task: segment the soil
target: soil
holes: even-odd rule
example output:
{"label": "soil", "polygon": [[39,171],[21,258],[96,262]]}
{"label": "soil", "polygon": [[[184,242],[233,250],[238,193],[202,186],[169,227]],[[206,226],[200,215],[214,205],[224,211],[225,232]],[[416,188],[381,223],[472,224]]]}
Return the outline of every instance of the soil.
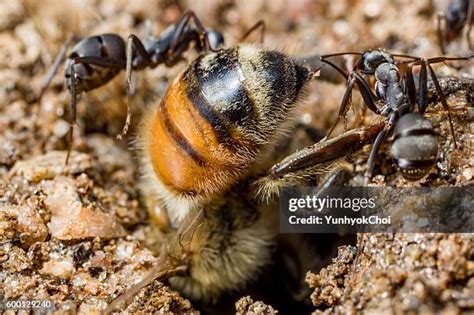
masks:
{"label": "soil", "polygon": [[[160,233],[150,221],[138,189],[139,167],[135,146],[137,129],[142,113],[162,96],[168,84],[196,55],[192,48],[185,56],[186,60],[173,67],[161,66],[135,73],[136,82],[131,130],[124,141],[115,139],[126,117],[126,97],[123,73],[107,85],[80,97],[73,141],[73,150],[68,165],[64,165],[68,143],[70,93],[65,86],[62,66],[40,102],[36,101],[41,84],[69,33],[85,36],[103,33],[116,33],[125,38],[132,33],[144,39],[146,32],[146,20],[151,20],[154,34],[158,34],[188,9],[193,9],[206,26],[215,28],[224,34],[227,46],[235,45],[246,31],[261,18],[266,24],[264,45],[294,55],[326,54],[380,47],[393,51],[420,56],[441,56],[436,39],[436,14],[446,9],[447,1],[361,1],[349,0],[327,1],[189,1],[106,1],[12,0],[0,2],[0,284],[0,296],[9,301],[21,298],[54,301],[55,313],[100,313],[111,300],[142,279],[157,259],[161,246],[156,235]],[[356,242],[338,238],[326,254],[314,253],[320,261],[317,268],[309,269],[305,280],[311,289],[311,304],[305,309],[317,313],[447,313],[474,312],[474,242],[471,234],[416,234],[358,234]],[[436,167],[422,181],[408,182],[398,174],[391,161],[388,144],[383,147],[377,161],[373,186],[472,186],[474,181],[474,163],[472,147],[474,140],[474,68],[471,62],[454,62],[455,68],[436,64],[435,69],[447,94],[459,147],[454,147],[445,113],[434,95],[426,116],[432,121],[439,136],[440,154]],[[310,85],[299,119],[323,131],[328,130],[334,122],[345,87],[344,83],[325,82],[323,77]],[[139,293],[128,306],[127,312],[195,313],[209,308],[191,302],[162,283],[156,281]],[[270,300],[258,301],[260,295],[238,294],[227,302],[227,310],[242,314],[275,314],[279,309]],[[355,90],[353,103],[354,111],[349,113],[348,128],[373,121],[374,116],[364,112],[360,98]],[[365,170],[368,148],[353,157],[356,173],[351,181],[352,186],[359,184]],[[448,45],[449,55],[469,55],[465,38],[458,38]],[[296,134],[290,147],[296,149],[306,145]],[[244,41],[259,42],[259,34],[253,34]],[[348,58],[342,61],[349,66],[354,61]],[[288,307],[279,311],[292,313]]]}

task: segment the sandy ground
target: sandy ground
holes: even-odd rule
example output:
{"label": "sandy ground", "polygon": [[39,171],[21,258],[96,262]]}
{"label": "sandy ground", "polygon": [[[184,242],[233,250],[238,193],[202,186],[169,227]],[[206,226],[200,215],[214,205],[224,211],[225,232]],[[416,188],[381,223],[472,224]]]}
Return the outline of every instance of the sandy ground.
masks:
{"label": "sandy ground", "polygon": [[[447,1],[243,1],[238,2],[210,0],[200,2],[140,1],[11,1],[0,1],[0,284],[0,295],[9,300],[21,298],[54,301],[57,313],[90,313],[102,311],[110,301],[140,279],[153,264],[161,248],[154,236],[160,233],[150,222],[137,187],[139,166],[133,144],[141,114],[162,96],[168,83],[187,65],[185,61],[172,68],[160,67],[137,74],[131,131],[123,142],[115,139],[125,120],[125,94],[123,73],[106,86],[80,97],[71,161],[67,167],[62,166],[66,155],[70,94],[64,87],[62,67],[39,105],[35,100],[41,83],[69,32],[85,36],[107,32],[117,33],[125,38],[131,33],[144,37],[146,20],[151,19],[155,35],[177,20],[185,9],[193,9],[207,27],[214,27],[224,34],[227,46],[235,45],[248,28],[261,18],[266,22],[265,46],[296,55],[357,51],[375,47],[422,56],[440,56],[435,33],[435,14],[447,7]],[[474,312],[474,248],[471,234],[373,234],[358,236],[357,243],[340,241],[325,257],[317,253],[320,267],[308,270],[306,281],[313,292],[305,310],[317,313],[355,313],[363,310],[369,313],[447,313]],[[389,145],[382,147],[373,185],[457,186],[472,185],[474,173],[472,147],[474,140],[472,63],[457,63],[458,69],[436,66],[438,75],[463,78],[463,86],[449,96],[459,147],[454,149],[445,114],[435,100],[427,115],[440,135],[440,157],[435,169],[422,181],[409,183],[398,175],[389,158]],[[301,120],[325,131],[333,124],[345,86],[320,80],[311,84],[307,98],[302,107]],[[156,282],[138,294],[128,307],[128,312],[153,311],[178,314],[218,308],[191,302],[161,283]],[[226,300],[222,312],[273,314],[279,309],[259,294],[247,296],[243,291]],[[458,38],[447,47],[451,55],[468,55],[466,42]],[[356,174],[351,182],[356,183],[365,170],[366,150],[355,158]],[[354,126],[357,115],[361,116],[361,102],[354,92],[355,115],[350,113],[349,126]],[[290,148],[301,148],[303,144],[296,135]],[[445,79],[442,88],[449,90],[453,82]],[[185,59],[191,60],[197,55],[190,50]],[[363,121],[370,122],[373,117],[366,115]],[[248,41],[258,41],[258,36],[252,36]],[[289,307],[279,312],[293,313]]]}

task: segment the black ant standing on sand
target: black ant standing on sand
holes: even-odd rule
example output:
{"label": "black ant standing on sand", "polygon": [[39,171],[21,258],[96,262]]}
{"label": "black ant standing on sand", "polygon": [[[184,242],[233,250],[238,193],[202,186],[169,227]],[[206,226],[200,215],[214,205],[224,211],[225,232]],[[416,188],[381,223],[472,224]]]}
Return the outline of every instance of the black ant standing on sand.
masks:
{"label": "black ant standing on sand", "polygon": [[[73,130],[73,126],[76,122],[77,104],[77,96],[82,92],[88,92],[106,84],[123,70],[127,70],[127,95],[131,94],[131,84],[128,78],[131,74],[131,69],[140,70],[150,67],[154,68],[161,64],[172,66],[182,60],[182,55],[193,41],[198,51],[215,50],[221,47],[224,43],[223,37],[218,31],[205,29],[193,11],[187,11],[178,22],[168,27],[156,38],[149,35],[143,44],[133,33],[129,36],[127,46],[122,38],[115,34],[104,34],[88,37],[83,39],[73,34],[67,39],[55,60],[51,69],[42,84],[39,99],[40,99],[50,84],[69,48],[73,43],[77,42],[67,57],[65,65],[65,81],[71,95],[71,112],[69,138],[69,147],[66,164],[70,154]],[[130,124],[130,107],[127,101],[127,118],[124,126],[117,138],[121,139],[127,132]],[[195,23],[194,27],[190,25],[191,20]]]}
{"label": "black ant standing on sand", "polygon": [[[198,52],[215,51],[224,46],[224,38],[220,32],[210,29],[205,29],[193,11],[185,12],[180,20],[167,28],[156,38],[150,35],[145,39],[144,43],[136,36],[132,34],[128,37],[127,46],[122,38],[115,34],[103,34],[89,37],[82,39],[78,36],[72,35],[67,39],[55,60],[49,73],[43,82],[39,96],[39,101],[50,84],[69,48],[73,43],[77,42],[66,59],[65,70],[66,85],[71,95],[71,112],[69,138],[69,147],[66,161],[66,165],[69,158],[72,143],[73,127],[76,120],[77,106],[77,96],[82,92],[87,92],[105,85],[123,70],[126,70],[126,87],[128,99],[127,106],[127,117],[123,129],[117,136],[119,140],[127,133],[130,123],[130,102],[129,98],[132,91],[131,70],[142,70],[146,68],[154,68],[161,64],[171,67],[183,59],[182,55],[193,42]],[[259,21],[244,35],[243,39],[256,29],[261,28],[263,37],[264,27],[263,21]],[[189,25],[192,20],[195,26]]]}
{"label": "black ant standing on sand", "polygon": [[[474,18],[474,0],[452,0],[444,14],[438,14],[437,19],[437,35],[440,48],[442,53],[445,54],[445,42],[449,42],[461,34],[465,26],[467,25],[466,37],[469,49],[473,50],[472,44],[470,38],[470,34]],[[442,28],[442,20],[446,22],[443,30]]]}
{"label": "black ant standing on sand", "polygon": [[[437,155],[437,142],[436,135],[430,122],[423,117],[428,101],[428,90],[427,85],[429,72],[444,109],[447,113],[454,142],[456,147],[456,139],[449,109],[447,102],[435,73],[431,65],[443,62],[457,60],[468,60],[468,57],[436,57],[427,59],[405,55],[392,54],[382,49],[376,49],[361,53],[347,52],[321,56],[321,61],[333,67],[347,79],[347,88],[343,98],[337,119],[333,127],[328,131],[327,138],[331,134],[340,118],[344,116],[350,103],[354,82],[358,87],[365,104],[375,114],[387,117],[387,121],[384,128],[378,133],[370,153],[365,174],[365,184],[372,178],[375,162],[375,158],[381,145],[390,133],[394,132],[395,140],[392,147],[392,154],[398,167],[402,172],[403,176],[412,180],[419,179],[426,175],[436,161]],[[331,62],[327,58],[344,55],[356,55],[361,56],[354,69],[348,75],[337,66]],[[418,91],[416,90],[412,67],[421,66],[419,77]],[[370,87],[364,75],[375,75],[375,94]],[[408,63],[407,71],[402,79],[397,63]],[[410,61],[396,62],[394,57],[406,58]],[[414,112],[417,104],[419,114]],[[379,109],[378,103],[384,104]]]}

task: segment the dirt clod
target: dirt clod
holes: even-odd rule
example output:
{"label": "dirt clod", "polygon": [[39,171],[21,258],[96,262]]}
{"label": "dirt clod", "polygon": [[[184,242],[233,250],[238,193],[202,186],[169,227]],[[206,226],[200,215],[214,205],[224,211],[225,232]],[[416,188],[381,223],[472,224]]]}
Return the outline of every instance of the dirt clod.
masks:
{"label": "dirt clod", "polygon": [[250,296],[245,296],[238,300],[235,305],[236,309],[236,314],[240,315],[249,314],[258,314],[271,315],[278,314],[278,311],[271,306],[259,301],[254,302]]}
{"label": "dirt clod", "polygon": [[65,164],[66,158],[66,152],[62,151],[50,151],[43,155],[39,156],[23,161],[18,161],[13,167],[10,172],[10,176],[19,175],[32,182],[38,182],[45,179],[51,179],[58,175],[73,174],[78,174],[92,167],[92,162],[90,156],[86,154],[76,152],[72,152],[68,164]]}
{"label": "dirt clod", "polygon": [[51,235],[56,238],[63,240],[81,239],[97,237],[106,238],[113,238],[120,237],[125,235],[125,230],[115,219],[111,214],[105,213],[98,208],[93,209],[85,207],[81,201],[77,192],[75,184],[73,180],[65,177],[57,176],[54,181],[45,182],[43,186],[48,197],[45,201],[46,206],[51,210],[51,221],[48,225]]}

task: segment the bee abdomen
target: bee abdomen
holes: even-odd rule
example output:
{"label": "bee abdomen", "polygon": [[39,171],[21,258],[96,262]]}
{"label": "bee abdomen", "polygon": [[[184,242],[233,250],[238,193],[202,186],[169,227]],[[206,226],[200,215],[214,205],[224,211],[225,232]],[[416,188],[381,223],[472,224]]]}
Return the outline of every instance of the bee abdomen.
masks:
{"label": "bee abdomen", "polygon": [[264,144],[268,143],[280,125],[288,116],[304,84],[310,77],[308,70],[297,65],[283,54],[247,46],[240,46],[200,57],[189,66],[169,87],[164,98],[145,129],[150,134],[145,136],[154,171],[165,185],[181,194],[206,196],[229,187],[245,170],[254,159]]}
{"label": "bee abdomen", "polygon": [[392,144],[392,156],[396,165],[404,178],[411,180],[418,180],[425,176],[432,169],[436,162],[438,154],[438,143],[437,136],[430,121],[417,113],[412,113],[402,116],[399,120],[394,131],[394,140]]}

